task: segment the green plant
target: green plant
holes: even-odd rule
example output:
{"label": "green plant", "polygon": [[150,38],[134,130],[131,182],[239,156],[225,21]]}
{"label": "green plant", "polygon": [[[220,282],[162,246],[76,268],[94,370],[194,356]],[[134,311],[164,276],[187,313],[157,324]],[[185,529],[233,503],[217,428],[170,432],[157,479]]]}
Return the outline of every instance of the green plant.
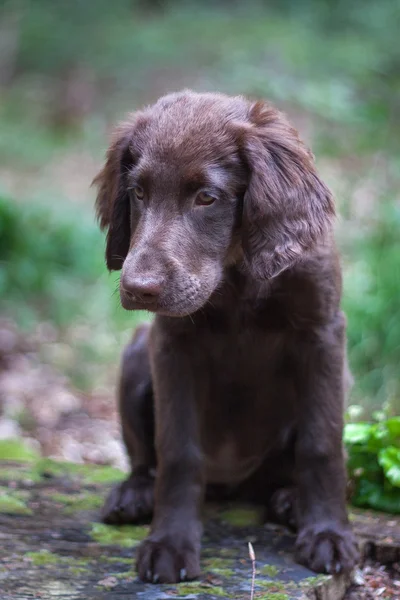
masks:
{"label": "green plant", "polygon": [[17,301],[25,310],[20,315],[20,321],[25,322],[28,315],[50,319],[58,324],[63,325],[79,313],[79,307],[83,299],[104,270],[102,263],[103,241],[101,234],[81,210],[78,219],[70,211],[35,205],[20,205],[14,201],[0,197],[0,293],[4,309],[14,306]]}
{"label": "green plant", "polygon": [[372,221],[358,224],[359,231],[348,237],[343,246],[349,258],[345,267],[343,306],[348,319],[348,337],[350,365],[354,374],[355,382],[353,393],[354,402],[363,404],[371,409],[381,406],[385,401],[389,401],[395,411],[399,412],[400,384],[399,374],[400,352],[400,316],[398,267],[400,252],[400,212],[396,204],[387,200],[375,213]]}
{"label": "green plant", "polygon": [[91,210],[84,206],[78,208],[54,202],[50,205],[40,204],[19,203],[0,195],[0,308],[6,315],[15,316],[18,308],[18,325],[29,327],[39,321],[47,320],[62,328],[82,320],[94,326],[102,320],[124,328],[132,319],[132,315],[120,309],[118,295],[116,294],[118,277],[107,275],[104,259],[104,236],[99,230]]}
{"label": "green plant", "polygon": [[62,345],[50,344],[40,347],[43,358],[69,377],[79,389],[90,389],[92,382],[101,380],[104,364],[117,365],[119,352],[138,321],[143,320],[143,314],[126,312],[120,307],[118,291],[118,275],[108,276],[104,262],[104,236],[99,230],[91,210],[83,206],[75,207],[54,203],[50,206],[17,202],[0,196],[0,312],[15,321],[20,329],[30,331],[42,322],[50,323],[57,332],[57,341]]}
{"label": "green plant", "polygon": [[388,417],[386,411],[374,412],[375,422],[348,423],[345,427],[344,440],[348,454],[348,469],[350,478],[354,486],[354,492],[352,496],[352,502],[355,506],[374,509],[392,513],[400,514],[400,417]]}

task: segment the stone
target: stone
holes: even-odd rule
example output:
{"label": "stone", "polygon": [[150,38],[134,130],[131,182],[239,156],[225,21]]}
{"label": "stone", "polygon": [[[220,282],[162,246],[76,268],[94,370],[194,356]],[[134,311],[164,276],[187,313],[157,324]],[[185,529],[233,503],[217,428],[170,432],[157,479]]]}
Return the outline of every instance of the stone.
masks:
{"label": "stone", "polygon": [[202,554],[202,575],[198,581],[169,585],[144,584],[137,579],[134,563],[136,548],[148,532],[148,525],[119,527],[107,526],[99,522],[99,508],[113,481],[121,480],[123,473],[110,467],[58,462],[46,458],[28,463],[7,461],[0,462],[0,485],[8,497],[0,509],[0,583],[2,600],[62,599],[103,600],[159,600],[164,599],[211,600],[215,598],[250,599],[252,567],[247,543],[252,542],[256,559],[254,600],[341,600],[348,582],[342,575],[334,577],[318,575],[295,563],[293,555],[293,536],[280,527],[261,524],[260,512],[252,507],[231,505],[208,505],[205,512],[205,529]]}

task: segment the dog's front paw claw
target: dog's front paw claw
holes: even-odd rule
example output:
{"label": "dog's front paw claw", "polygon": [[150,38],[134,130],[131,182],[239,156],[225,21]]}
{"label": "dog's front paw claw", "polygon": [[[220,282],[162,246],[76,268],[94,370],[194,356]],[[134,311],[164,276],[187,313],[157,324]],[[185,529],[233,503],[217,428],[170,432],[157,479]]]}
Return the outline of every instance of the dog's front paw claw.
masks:
{"label": "dog's front paw claw", "polygon": [[297,561],[314,571],[324,573],[332,574],[347,573],[351,571],[358,561],[359,555],[356,540],[350,528],[337,525],[331,525],[327,526],[310,526],[301,530],[296,541]]}
{"label": "dog's front paw claw", "polygon": [[167,536],[162,538],[150,537],[144,541],[138,549],[137,562],[137,568],[140,580],[155,583],[175,583],[194,579],[199,576],[200,572],[199,557],[199,548],[189,540],[175,538]]}

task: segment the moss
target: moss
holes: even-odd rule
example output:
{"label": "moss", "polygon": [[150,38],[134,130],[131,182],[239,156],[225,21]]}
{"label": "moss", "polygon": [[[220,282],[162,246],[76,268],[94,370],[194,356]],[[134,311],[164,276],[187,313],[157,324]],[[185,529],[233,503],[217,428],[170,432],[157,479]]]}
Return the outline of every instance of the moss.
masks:
{"label": "moss", "polygon": [[149,526],[112,526],[99,523],[93,523],[91,529],[90,534],[94,540],[103,545],[115,545],[128,548],[135,546],[147,536],[149,530]]}
{"label": "moss", "polygon": [[77,558],[70,556],[58,556],[61,563],[69,567],[74,568],[80,568],[81,572],[86,571],[90,568],[93,562],[93,559],[89,557],[83,557]]}
{"label": "moss", "polygon": [[79,511],[85,511],[94,510],[100,508],[104,500],[98,495],[89,493],[71,494],[65,494],[55,493],[50,496],[52,500],[65,506],[64,512],[68,514],[72,514]]}
{"label": "moss", "polygon": [[90,567],[91,563],[91,559],[87,558],[78,558],[67,556],[62,556],[51,552],[47,550],[42,550],[38,552],[30,552],[25,555],[25,558],[29,560],[34,566],[49,566],[54,565],[67,567],[71,574],[76,575],[80,575],[86,573]]}
{"label": "moss", "polygon": [[19,514],[32,515],[33,513],[27,504],[30,496],[30,492],[23,490],[17,490],[4,486],[0,486],[0,513]]}
{"label": "moss", "polygon": [[135,579],[137,575],[135,571],[132,569],[129,570],[115,573],[115,572],[110,573],[110,576],[119,579]]}
{"label": "moss", "polygon": [[259,570],[260,575],[265,575],[271,577],[276,577],[279,572],[279,570],[276,566],[267,564],[262,566]]}
{"label": "moss", "polygon": [[254,508],[242,508],[238,507],[240,508],[236,508],[223,511],[220,514],[220,518],[234,526],[238,527],[242,527],[258,525],[260,524],[260,514],[258,510]]}
{"label": "moss", "polygon": [[204,564],[210,568],[212,569],[225,568],[233,566],[233,560],[225,558],[219,557],[212,557],[210,558],[205,558],[204,560]]}
{"label": "moss", "polygon": [[78,472],[81,477],[83,482],[87,484],[117,483],[123,480],[126,475],[121,471],[113,467],[109,466],[102,466],[104,467],[89,465],[79,465],[80,469],[79,468]]}
{"label": "moss", "polygon": [[257,580],[256,581],[256,585],[260,587],[265,589],[269,589],[271,592],[275,592],[284,590],[284,586],[282,582],[278,581]]}
{"label": "moss", "polygon": [[177,586],[176,590],[178,593],[178,597],[199,594],[229,598],[231,597],[229,593],[221,586],[211,586],[205,583],[199,582],[190,582],[186,583],[182,583]]}
{"label": "moss", "polygon": [[125,476],[123,472],[113,467],[107,466],[100,466],[89,464],[76,464],[68,462],[58,461],[46,458],[39,460],[35,466],[36,472],[43,476],[79,478],[84,484],[111,483],[121,481]]}
{"label": "moss", "polygon": [[233,560],[225,558],[217,557],[213,557],[211,558],[207,558],[203,561],[205,569],[223,577],[231,577],[235,574],[235,570],[233,568]]}
{"label": "moss", "polygon": [[11,439],[7,440],[0,440],[0,460],[18,461],[29,462],[35,461],[39,458],[39,454],[31,448],[25,443],[19,439]]}
{"label": "moss", "polygon": [[87,573],[88,569],[87,567],[79,566],[71,566],[70,569],[71,574],[75,576],[78,576]]}
{"label": "moss", "polygon": [[304,579],[300,582],[300,586],[303,587],[316,587],[325,583],[330,579],[330,575],[326,575],[320,574],[321,575],[312,576]]}
{"label": "moss", "polygon": [[133,559],[131,558],[111,557],[103,557],[107,562],[120,564],[123,565],[131,565],[133,561]]}
{"label": "moss", "polygon": [[51,565],[60,564],[62,561],[62,557],[52,553],[47,550],[42,550],[38,552],[28,552],[25,556],[33,565],[38,566]]}
{"label": "moss", "polygon": [[28,500],[30,496],[30,492],[26,490],[16,489],[12,487],[0,485],[0,497],[3,495],[9,495],[17,498],[23,500]]}
{"label": "moss", "polygon": [[22,481],[27,480],[35,482],[39,482],[48,477],[77,479],[82,483],[88,485],[113,483],[118,482],[124,479],[125,475],[122,471],[110,466],[101,466],[89,464],[77,464],[45,458],[39,458],[34,452],[29,449],[24,450],[15,445],[7,441],[7,445],[2,451],[1,446],[4,443],[0,441],[0,458],[11,460],[29,461],[30,465],[26,466],[5,467],[1,469],[0,479],[4,481]]}
{"label": "moss", "polygon": [[26,505],[26,502],[12,494],[0,492],[0,513],[31,515],[33,514],[32,510]]}
{"label": "moss", "polygon": [[23,468],[19,465],[14,465],[16,466],[10,467],[1,468],[0,476],[0,480],[8,482],[20,482],[31,481],[35,483],[41,481],[41,477],[34,468],[29,468],[23,467]]}
{"label": "moss", "polygon": [[222,577],[229,578],[233,577],[235,574],[235,570],[230,568],[214,568],[213,570],[212,568],[212,573]]}

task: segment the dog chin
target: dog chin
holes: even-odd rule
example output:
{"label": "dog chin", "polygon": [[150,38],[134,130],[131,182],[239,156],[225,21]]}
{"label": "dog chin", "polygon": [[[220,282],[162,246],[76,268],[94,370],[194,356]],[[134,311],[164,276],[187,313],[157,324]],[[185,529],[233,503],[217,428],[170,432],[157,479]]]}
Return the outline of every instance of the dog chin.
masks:
{"label": "dog chin", "polygon": [[204,305],[206,303],[203,303],[198,306],[189,305],[184,307],[183,306],[175,307],[160,307],[154,310],[149,311],[154,312],[156,315],[179,318],[186,317],[194,314],[200,310]]}
{"label": "dog chin", "polygon": [[197,298],[194,301],[171,303],[161,301],[155,310],[151,309],[151,311],[158,315],[162,316],[175,317],[180,318],[189,316],[194,314],[203,308],[207,303],[211,295],[211,293],[205,297]]}

